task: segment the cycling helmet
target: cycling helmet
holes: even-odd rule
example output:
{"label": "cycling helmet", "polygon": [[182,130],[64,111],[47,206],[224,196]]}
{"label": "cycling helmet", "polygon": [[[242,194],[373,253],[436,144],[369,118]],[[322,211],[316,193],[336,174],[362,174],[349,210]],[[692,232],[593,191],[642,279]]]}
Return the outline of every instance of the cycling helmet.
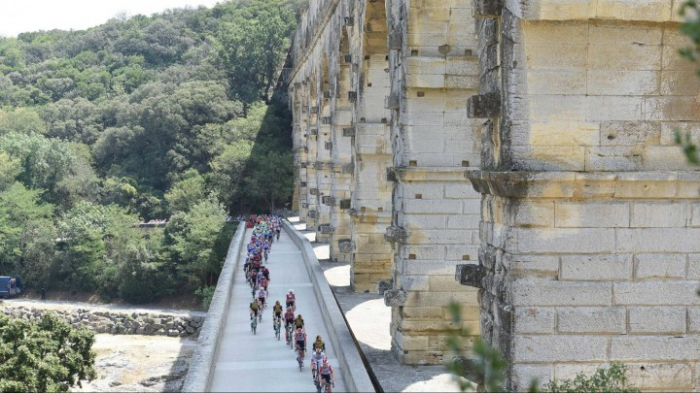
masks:
{"label": "cycling helmet", "polygon": [[292,312],[292,308],[290,307],[288,307],[287,310],[287,312]]}
{"label": "cycling helmet", "polygon": [[297,333],[302,333],[302,329],[300,328],[298,328],[297,331]]}
{"label": "cycling helmet", "polygon": [[323,363],[324,366],[328,364],[328,359],[326,358],[324,358],[322,363]]}
{"label": "cycling helmet", "polygon": [[293,294],[293,290],[291,289],[289,289],[288,293]]}

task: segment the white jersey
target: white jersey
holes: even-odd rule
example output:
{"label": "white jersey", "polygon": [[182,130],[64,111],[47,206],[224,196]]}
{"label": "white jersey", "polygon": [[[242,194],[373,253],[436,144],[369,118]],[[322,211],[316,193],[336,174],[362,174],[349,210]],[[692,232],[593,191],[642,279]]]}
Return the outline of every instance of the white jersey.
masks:
{"label": "white jersey", "polygon": [[258,291],[258,298],[265,298],[266,296],[266,292],[262,289]]}
{"label": "white jersey", "polygon": [[316,367],[318,368],[321,366],[323,359],[327,358],[326,357],[325,353],[321,352],[322,353],[318,354],[314,351],[311,356],[311,361],[316,363]]}

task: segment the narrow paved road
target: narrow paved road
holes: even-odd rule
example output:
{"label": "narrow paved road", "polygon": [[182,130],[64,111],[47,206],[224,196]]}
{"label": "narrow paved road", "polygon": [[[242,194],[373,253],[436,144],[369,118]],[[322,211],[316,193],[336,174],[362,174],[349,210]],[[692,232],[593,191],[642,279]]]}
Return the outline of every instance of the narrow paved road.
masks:
{"label": "narrow paved road", "polygon": [[[295,354],[285,343],[283,330],[280,342],[275,338],[272,323],[272,312],[269,306],[265,309],[262,323],[258,325],[257,335],[253,335],[250,328],[248,307],[252,298],[250,287],[246,284],[243,272],[243,261],[239,261],[231,302],[220,347],[217,355],[211,388],[214,392],[315,392],[315,387],[312,380],[307,353],[303,371],[299,372]],[[309,341],[308,349],[315,336],[320,334],[326,344],[326,353],[334,369],[336,382],[334,392],[346,391],[339,369],[335,351],[330,342],[327,329],[323,321],[313,289],[311,280],[304,265],[300,251],[283,230],[280,240],[274,243],[268,264],[271,279],[269,287],[271,305],[278,299],[284,306],[284,295],[289,289],[293,289],[297,295],[297,313],[303,316]],[[250,230],[247,230],[246,239],[250,241]]]}

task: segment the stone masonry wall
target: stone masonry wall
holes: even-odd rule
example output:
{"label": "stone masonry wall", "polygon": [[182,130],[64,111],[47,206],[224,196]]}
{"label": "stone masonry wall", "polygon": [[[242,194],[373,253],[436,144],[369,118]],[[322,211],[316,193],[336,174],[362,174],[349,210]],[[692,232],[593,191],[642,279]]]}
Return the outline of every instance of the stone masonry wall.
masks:
{"label": "stone masonry wall", "polygon": [[481,334],[510,359],[509,386],[515,390],[525,390],[534,376],[543,382],[553,378],[568,378],[614,361],[628,364],[631,383],[645,390],[696,390],[700,384],[697,354],[700,337],[695,321],[700,299],[695,292],[700,282],[695,211],[699,200],[700,174],[686,164],[679,148],[672,146],[675,128],[698,134],[697,79],[676,52],[685,42],[678,34],[677,2],[647,0],[632,2],[606,1],[507,0],[475,2],[479,40],[480,94],[469,100],[468,114],[482,120],[482,169],[466,173],[482,196],[480,266],[458,268],[459,281],[480,288]]}
{"label": "stone masonry wall", "polygon": [[148,313],[122,312],[80,309],[59,310],[28,308],[23,306],[15,307],[4,306],[2,312],[9,317],[30,320],[39,320],[46,312],[55,314],[77,328],[82,326],[96,333],[149,335],[161,335],[175,337],[190,337],[197,338],[204,322],[205,317]]}

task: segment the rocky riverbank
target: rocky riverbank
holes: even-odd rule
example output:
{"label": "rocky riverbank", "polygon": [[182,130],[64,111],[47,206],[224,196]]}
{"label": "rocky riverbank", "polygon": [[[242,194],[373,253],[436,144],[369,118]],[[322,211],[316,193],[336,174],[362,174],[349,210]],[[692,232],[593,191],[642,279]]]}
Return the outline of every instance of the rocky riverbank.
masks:
{"label": "rocky riverbank", "polygon": [[198,337],[199,333],[204,322],[204,317],[200,316],[176,315],[161,313],[153,313],[106,310],[95,310],[83,308],[71,309],[44,309],[32,307],[6,305],[1,307],[3,313],[13,318],[20,318],[29,320],[38,319],[46,312],[55,313],[75,327],[84,326],[97,333],[103,333],[119,335],[156,335],[174,337]]}
{"label": "rocky riverbank", "polygon": [[83,381],[81,388],[74,388],[73,392],[179,392],[186,376],[192,354],[196,346],[196,340],[189,338],[178,338],[163,336],[154,336],[97,334],[93,349],[96,353],[95,369],[98,377],[90,382]]}

